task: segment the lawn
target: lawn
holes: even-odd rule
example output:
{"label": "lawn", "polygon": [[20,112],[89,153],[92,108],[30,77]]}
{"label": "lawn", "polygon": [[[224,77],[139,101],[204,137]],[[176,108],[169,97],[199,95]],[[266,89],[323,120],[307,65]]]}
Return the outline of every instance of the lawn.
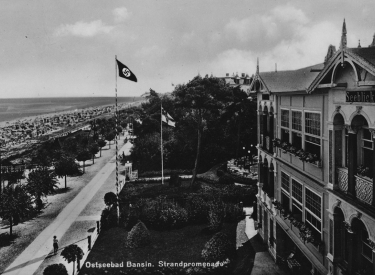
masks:
{"label": "lawn", "polygon": [[[182,181],[181,187],[169,186],[169,183],[129,183],[120,192],[121,211],[120,227],[115,227],[101,233],[86,261],[80,274],[147,274],[166,274],[170,275],[187,274],[186,269],[182,267],[166,268],[160,267],[159,262],[166,263],[204,263],[201,254],[207,242],[213,237],[214,233],[203,234],[201,229],[207,229],[210,218],[198,224],[194,224],[190,221],[181,228],[167,230],[155,227],[155,223],[149,228],[151,243],[141,248],[130,248],[125,245],[128,233],[125,227],[124,218],[129,212],[129,203],[135,205],[143,199],[164,200],[159,198],[167,198],[167,201],[175,203],[184,208],[192,196],[200,196],[208,205],[211,200],[220,199],[226,205],[236,205],[237,209],[240,201],[247,197],[252,198],[256,193],[256,189],[250,186],[245,187],[211,184],[200,182],[197,188],[189,188],[190,180]],[[230,223],[224,222],[220,231],[228,236],[228,240],[235,246],[238,217],[238,212],[232,212],[231,218],[223,220],[232,222]],[[202,268],[198,273],[191,270],[188,274],[202,274]],[[111,263],[113,267],[102,267]],[[162,270],[162,273],[155,273]],[[142,220],[147,224],[147,220]],[[148,266],[147,270],[143,266]],[[130,230],[131,226],[126,228]]]}
{"label": "lawn", "polygon": [[[181,261],[185,263],[202,263],[201,252],[205,244],[212,236],[202,234],[201,231],[207,225],[196,225],[194,226],[189,226],[179,229],[167,231],[158,231],[150,230],[150,233],[152,241],[150,245],[146,247],[132,249],[126,247],[126,243],[127,233],[125,229],[117,227],[101,233],[86,261],[85,265],[97,263],[102,264],[113,263],[118,264],[123,263],[124,267],[108,267],[104,268],[92,267],[83,267],[80,274],[138,274],[135,272],[144,272],[143,268],[133,267],[127,267],[127,263],[143,263],[147,262],[154,266],[149,268],[153,275],[159,268],[159,261],[170,263],[180,263]],[[236,233],[237,223],[225,223],[221,232],[226,233],[231,241],[236,242]]]}

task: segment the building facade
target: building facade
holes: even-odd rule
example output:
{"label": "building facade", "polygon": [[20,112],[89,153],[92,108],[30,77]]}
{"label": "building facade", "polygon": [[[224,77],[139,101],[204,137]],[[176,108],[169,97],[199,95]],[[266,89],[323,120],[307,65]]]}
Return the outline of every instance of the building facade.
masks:
{"label": "building facade", "polygon": [[366,48],[348,48],[346,41],[346,26],[344,21],[340,47],[337,51],[330,45],[323,63],[293,71],[259,72],[259,66],[249,89],[257,93],[258,115],[258,147],[259,169],[257,213],[259,226],[259,234],[269,246],[269,251],[275,260],[290,258],[289,264],[300,270],[298,274],[375,274],[375,200],[373,196],[375,189],[375,152],[373,142],[375,135],[375,42]]}

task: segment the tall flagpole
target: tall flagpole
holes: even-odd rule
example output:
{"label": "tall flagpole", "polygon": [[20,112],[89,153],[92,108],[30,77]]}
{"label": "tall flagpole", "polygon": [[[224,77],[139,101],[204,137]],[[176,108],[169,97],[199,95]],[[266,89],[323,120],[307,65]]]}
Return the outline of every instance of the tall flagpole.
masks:
{"label": "tall flagpole", "polygon": [[[116,81],[115,96],[115,116],[116,134],[115,140],[116,148],[116,190],[117,202],[119,199],[119,190],[118,185],[119,187],[118,180],[118,139],[117,141],[118,135],[118,115],[117,96],[117,65],[116,63],[117,59],[117,55],[115,55],[115,77]],[[119,225],[119,201],[117,204],[117,222]],[[125,178],[126,176],[126,171],[125,173]]]}
{"label": "tall flagpole", "polygon": [[163,165],[163,144],[162,131],[163,133],[162,126],[162,114],[163,116],[162,111],[162,100],[161,103],[161,168],[162,172],[161,170],[162,174],[162,184],[164,184],[164,180]]}

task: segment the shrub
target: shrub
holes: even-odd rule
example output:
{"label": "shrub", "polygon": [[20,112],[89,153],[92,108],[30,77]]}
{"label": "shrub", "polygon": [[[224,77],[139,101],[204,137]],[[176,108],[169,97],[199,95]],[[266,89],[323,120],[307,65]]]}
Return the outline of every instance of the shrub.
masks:
{"label": "shrub", "polygon": [[233,178],[229,175],[226,174],[222,175],[219,179],[219,184],[226,185],[234,185],[234,181],[235,182]]}
{"label": "shrub", "polygon": [[166,209],[161,211],[159,219],[159,229],[169,229],[180,228],[186,225],[186,224],[188,220],[188,215],[186,210],[180,207],[176,206]]}
{"label": "shrub", "polygon": [[224,214],[224,204],[222,200],[220,199],[216,199],[214,200],[209,202],[208,207],[209,208],[208,213],[208,217],[209,225],[212,226],[221,226],[223,222]]}
{"label": "shrub", "polygon": [[234,243],[229,240],[227,235],[225,233],[219,232],[218,232],[206,243],[204,248],[202,251],[201,255],[204,261],[207,262],[226,261],[224,260],[229,259],[231,261],[233,260],[236,252],[236,248]]}
{"label": "shrub", "polygon": [[145,222],[149,227],[153,228],[157,227],[158,222],[159,218],[159,210],[158,212],[159,207],[159,203],[155,200],[148,199],[144,199],[139,202],[140,212],[140,214],[139,219]]}
{"label": "shrub", "polygon": [[114,207],[110,208],[106,208],[102,211],[101,218],[101,228],[104,230],[110,229],[111,228],[117,226],[117,207]]}
{"label": "shrub", "polygon": [[150,239],[150,234],[147,228],[143,222],[138,222],[131,230],[128,234],[127,239],[127,247],[133,248],[142,247],[150,244],[151,238]]}
{"label": "shrub", "polygon": [[243,214],[243,209],[240,208],[239,204],[235,203],[225,203],[224,206],[224,221],[227,222],[237,222],[242,218]]}
{"label": "shrub", "polygon": [[216,175],[220,177],[224,175],[224,171],[220,169],[218,169],[216,174],[218,174]]}
{"label": "shrub", "polygon": [[43,272],[43,275],[68,275],[68,273],[66,269],[65,265],[64,265],[60,263],[58,264],[53,264],[46,267]]}
{"label": "shrub", "polygon": [[202,198],[203,197],[198,195],[194,195],[188,199],[186,207],[186,208],[188,212],[189,222],[197,224],[204,223],[208,221],[208,207],[207,202]]}
{"label": "shrub", "polygon": [[170,186],[179,187],[181,186],[181,179],[177,173],[172,173],[170,177],[169,184]]}
{"label": "shrub", "polygon": [[106,193],[104,197],[104,201],[107,206],[109,206],[113,205],[117,203],[117,198],[116,194],[112,192],[107,192],[109,193]]}

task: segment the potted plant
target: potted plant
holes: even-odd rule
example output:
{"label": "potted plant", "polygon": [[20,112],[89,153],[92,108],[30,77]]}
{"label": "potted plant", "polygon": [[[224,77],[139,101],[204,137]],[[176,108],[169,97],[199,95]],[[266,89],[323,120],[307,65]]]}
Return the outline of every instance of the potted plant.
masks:
{"label": "potted plant", "polygon": [[361,165],[357,167],[357,174],[362,177],[365,177],[372,178],[370,171],[370,169],[369,168],[364,166],[365,165]]}
{"label": "potted plant", "polygon": [[289,147],[289,152],[294,155],[296,155],[297,151],[298,151],[297,148],[298,147],[296,147],[292,145],[292,146]]}

